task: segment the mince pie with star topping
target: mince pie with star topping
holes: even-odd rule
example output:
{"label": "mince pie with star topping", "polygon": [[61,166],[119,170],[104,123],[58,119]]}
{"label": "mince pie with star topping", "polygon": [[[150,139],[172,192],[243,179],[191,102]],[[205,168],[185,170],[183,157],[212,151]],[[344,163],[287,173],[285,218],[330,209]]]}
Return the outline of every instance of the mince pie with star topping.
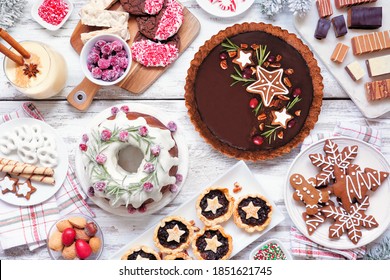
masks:
{"label": "mince pie with star topping", "polygon": [[169,254],[182,251],[189,247],[193,234],[193,230],[191,224],[182,217],[175,216],[171,216],[165,218],[159,223],[155,229],[154,234],[154,242],[157,248],[158,248],[164,253],[169,253]]}
{"label": "mince pie with star topping", "polygon": [[162,259],[166,260],[192,260],[192,259],[187,253],[183,252],[177,252],[179,253],[175,253],[167,255]]}
{"label": "mince pie with star topping", "polygon": [[161,260],[161,259],[158,253],[151,248],[146,246],[141,246],[133,248],[132,248],[125,253],[121,258],[121,260]]}
{"label": "mince pie with star topping", "polygon": [[206,227],[195,236],[192,245],[194,255],[199,259],[208,260],[225,260],[229,258],[232,252],[233,247],[232,238],[230,235],[225,232],[222,226],[217,225],[210,227]]}
{"label": "mince pie with star topping", "polygon": [[272,206],[268,200],[264,196],[257,194],[251,194],[243,197],[238,200],[235,205],[233,213],[234,221],[237,226],[244,229],[248,232],[261,231],[265,229],[269,225],[271,221],[273,211]]}
{"label": "mince pie with star topping", "polygon": [[217,186],[213,186],[204,190],[202,194],[198,198],[196,205],[197,213],[199,218],[206,226],[210,226],[218,224],[227,221],[231,216],[233,212],[234,199],[229,193],[229,189]]}

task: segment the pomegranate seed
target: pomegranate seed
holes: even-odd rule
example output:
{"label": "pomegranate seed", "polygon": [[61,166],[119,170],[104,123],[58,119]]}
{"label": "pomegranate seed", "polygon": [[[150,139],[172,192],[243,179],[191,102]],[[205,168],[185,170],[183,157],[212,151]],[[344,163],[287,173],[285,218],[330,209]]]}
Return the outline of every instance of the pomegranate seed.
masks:
{"label": "pomegranate seed", "polygon": [[254,144],[259,146],[263,144],[264,140],[264,138],[260,136],[257,135],[253,137],[252,140]]}
{"label": "pomegranate seed", "polygon": [[293,97],[297,97],[301,95],[302,94],[302,90],[299,88],[295,88],[293,91]]}
{"label": "pomegranate seed", "polygon": [[275,56],[271,55],[268,57],[268,61],[272,63],[273,62],[275,61]]}
{"label": "pomegranate seed", "polygon": [[228,58],[228,54],[226,52],[222,52],[222,54],[221,52],[219,56],[221,60],[224,60]]}
{"label": "pomegranate seed", "polygon": [[254,109],[258,106],[259,102],[258,101],[256,98],[252,98],[249,103],[250,108]]}
{"label": "pomegranate seed", "polygon": [[288,123],[287,127],[290,128],[292,128],[294,125],[295,127],[296,121],[294,120],[290,120]]}

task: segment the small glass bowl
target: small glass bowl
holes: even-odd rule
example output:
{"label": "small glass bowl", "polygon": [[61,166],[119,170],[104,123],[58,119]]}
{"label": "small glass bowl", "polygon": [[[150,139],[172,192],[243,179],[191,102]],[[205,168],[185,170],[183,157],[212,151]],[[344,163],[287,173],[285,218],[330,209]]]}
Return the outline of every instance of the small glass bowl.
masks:
{"label": "small glass bowl", "polygon": [[63,19],[60,24],[56,25],[53,25],[43,20],[38,14],[38,10],[44,1],[45,0],[35,0],[31,10],[31,14],[34,20],[38,23],[43,27],[51,31],[55,31],[61,28],[65,23],[73,12],[74,6],[72,2],[68,0],[62,0],[67,3],[68,7],[68,12],[66,16]]}
{"label": "small glass bowl", "polygon": [[[100,258],[103,251],[104,245],[104,240],[102,231],[100,227],[96,221],[92,218],[88,216],[84,215],[80,213],[73,213],[75,214],[70,214],[63,217],[55,222],[50,229],[48,234],[47,243],[47,248],[51,259],[56,260],[65,260],[65,259],[62,255],[62,249],[61,251],[57,251],[53,250],[49,247],[49,239],[57,230],[58,232],[57,226],[56,226],[58,222],[69,219],[73,217],[81,217],[86,219],[87,223],[89,222],[93,222],[95,223],[97,227],[97,231],[95,235],[96,237],[100,238],[101,242],[101,245],[99,251],[95,253],[92,252],[90,256],[84,260],[96,260]],[[80,259],[76,256],[77,257],[73,260],[78,260]]]}
{"label": "small glass bowl", "polygon": [[[285,247],[282,242],[277,239],[269,239],[254,248],[249,255],[249,260],[257,260],[255,257],[258,251],[264,247],[268,244],[274,244],[281,249],[285,256],[285,259],[276,259],[279,260],[292,260],[292,256],[291,255]],[[270,259],[268,260],[272,260],[274,259]]]}

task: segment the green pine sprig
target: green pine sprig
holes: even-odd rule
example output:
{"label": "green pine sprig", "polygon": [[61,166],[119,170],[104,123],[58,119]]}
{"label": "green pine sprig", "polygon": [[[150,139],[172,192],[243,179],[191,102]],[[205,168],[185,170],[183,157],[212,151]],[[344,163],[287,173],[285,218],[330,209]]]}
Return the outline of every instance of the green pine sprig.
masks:
{"label": "green pine sprig", "polygon": [[235,44],[228,38],[226,38],[226,42],[224,42],[220,45],[223,47],[223,51],[229,52],[236,51],[239,49],[239,46]]}
{"label": "green pine sprig", "polygon": [[267,59],[270,53],[270,51],[266,52],[267,50],[267,45],[260,45],[258,49],[256,49],[256,56],[258,61],[258,65],[261,66]]}
{"label": "green pine sprig", "polygon": [[271,128],[270,129],[262,133],[261,135],[267,138],[269,143],[270,145],[271,143],[271,142],[276,140],[276,133],[278,129],[282,128],[282,126],[274,126],[266,125],[267,128]]}
{"label": "green pine sprig", "polygon": [[235,67],[234,67],[236,74],[232,74],[229,76],[235,80],[230,86],[234,86],[236,84],[240,82],[243,82],[243,86],[245,86],[251,83],[256,81],[256,80],[252,78],[246,79],[248,78],[243,78],[242,73]]}
{"label": "green pine sprig", "polygon": [[291,110],[294,106],[302,100],[302,98],[299,98],[298,96],[296,97],[291,101],[287,104],[286,109],[287,111]]}

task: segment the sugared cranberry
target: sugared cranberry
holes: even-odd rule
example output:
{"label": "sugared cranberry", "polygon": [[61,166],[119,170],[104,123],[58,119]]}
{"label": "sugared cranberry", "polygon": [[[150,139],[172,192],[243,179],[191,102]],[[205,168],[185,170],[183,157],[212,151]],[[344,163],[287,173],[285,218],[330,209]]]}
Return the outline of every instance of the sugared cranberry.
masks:
{"label": "sugared cranberry", "polygon": [[302,94],[302,90],[299,88],[295,88],[293,91],[293,97],[297,97],[301,95]]}
{"label": "sugared cranberry", "polygon": [[87,145],[85,144],[80,144],[79,146],[80,150],[85,152],[86,150],[87,152]]}
{"label": "sugared cranberry", "polygon": [[147,211],[147,207],[145,205],[141,205],[138,209],[139,212],[141,213],[145,213]]}
{"label": "sugared cranberry", "polygon": [[258,106],[259,102],[256,98],[252,98],[249,103],[250,108],[254,109]]}
{"label": "sugared cranberry", "polygon": [[290,128],[292,128],[294,125],[295,127],[296,121],[297,120],[290,120],[288,123],[287,127]]}
{"label": "sugared cranberry", "polygon": [[133,205],[128,205],[127,209],[128,213],[132,214],[135,213],[137,209],[132,206]]}
{"label": "sugared cranberry", "polygon": [[221,52],[219,56],[221,60],[224,60],[228,58],[228,54],[226,52],[222,52],[222,54]]}
{"label": "sugared cranberry", "polygon": [[252,140],[254,144],[259,146],[263,144],[264,140],[264,138],[260,136],[257,135],[253,137]]}
{"label": "sugared cranberry", "polygon": [[267,60],[272,63],[273,62],[275,61],[275,56],[271,55],[270,55]]}

